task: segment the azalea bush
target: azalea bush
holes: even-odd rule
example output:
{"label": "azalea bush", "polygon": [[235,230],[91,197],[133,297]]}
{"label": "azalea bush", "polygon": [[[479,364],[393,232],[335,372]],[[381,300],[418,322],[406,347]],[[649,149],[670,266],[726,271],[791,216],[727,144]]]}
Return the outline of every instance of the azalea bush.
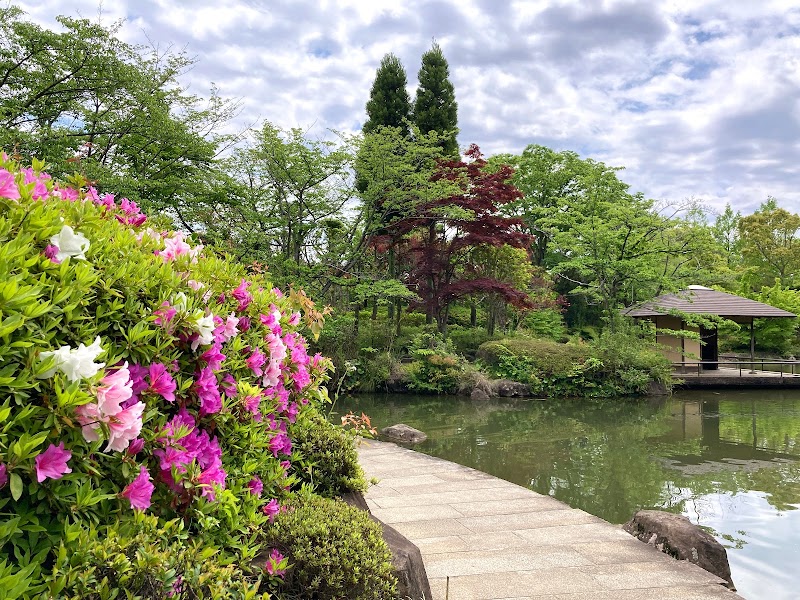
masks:
{"label": "azalea bush", "polygon": [[[106,583],[130,577],[147,583],[160,571],[132,573],[122,562],[146,566],[146,545],[129,543],[148,534],[153,553],[170,553],[152,537],[153,528],[180,521],[183,534],[213,551],[176,559],[170,571],[174,597],[194,598],[235,578],[244,598],[272,589],[289,565],[279,550],[262,547],[263,537],[291,491],[301,485],[293,465],[293,441],[299,432],[317,424],[317,407],[328,400],[324,385],[330,363],[319,355],[309,356],[302,330],[318,333],[323,317],[301,291],[284,294],[262,279],[194,243],[184,235],[149,221],[133,202],[100,193],[79,178],[57,183],[37,164],[24,169],[4,155],[0,161],[0,585],[10,598],[53,598],[75,577],[68,570],[86,568]],[[217,583],[187,573],[205,561],[221,565]],[[254,558],[267,551],[270,558],[254,570]],[[154,590],[134,597],[163,598],[163,590]],[[104,555],[118,560],[103,566]],[[86,541],[90,530],[98,543]],[[158,521],[141,521],[142,513]]]}

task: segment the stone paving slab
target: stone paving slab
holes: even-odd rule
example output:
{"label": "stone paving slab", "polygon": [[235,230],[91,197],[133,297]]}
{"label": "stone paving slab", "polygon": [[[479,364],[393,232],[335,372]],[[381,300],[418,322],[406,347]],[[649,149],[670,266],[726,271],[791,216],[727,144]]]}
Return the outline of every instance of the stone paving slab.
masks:
{"label": "stone paving slab", "polygon": [[549,497],[472,469],[384,442],[364,441],[359,447],[359,458],[368,478],[380,479],[365,495],[373,516],[392,526],[420,548],[435,600],[743,600],[725,588],[722,580],[685,561],[677,561],[628,535],[620,528]]}

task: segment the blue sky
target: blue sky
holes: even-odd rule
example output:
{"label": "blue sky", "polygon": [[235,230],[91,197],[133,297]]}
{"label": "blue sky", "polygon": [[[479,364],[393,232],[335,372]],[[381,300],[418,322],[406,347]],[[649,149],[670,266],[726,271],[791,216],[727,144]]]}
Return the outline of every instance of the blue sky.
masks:
{"label": "blue sky", "polygon": [[412,98],[421,56],[435,38],[447,57],[459,107],[460,145],[476,143],[488,154],[520,151],[533,142],[627,168],[620,177],[650,198],[676,203],[693,197],[717,212],[728,202],[746,214],[771,195],[783,206],[800,213],[800,5],[794,1],[762,0],[543,1],[465,0],[354,1],[342,0],[108,0],[100,7],[92,0],[41,0],[16,2],[37,23],[56,28],[54,17],[60,14],[112,21],[127,19],[120,34],[126,41],[184,48],[199,61],[182,79],[194,94],[205,95],[214,83],[224,96],[242,99],[238,125],[269,121],[282,128],[300,127],[322,137],[326,128],[357,133],[366,116],[364,108],[380,57],[391,51],[405,64]]}

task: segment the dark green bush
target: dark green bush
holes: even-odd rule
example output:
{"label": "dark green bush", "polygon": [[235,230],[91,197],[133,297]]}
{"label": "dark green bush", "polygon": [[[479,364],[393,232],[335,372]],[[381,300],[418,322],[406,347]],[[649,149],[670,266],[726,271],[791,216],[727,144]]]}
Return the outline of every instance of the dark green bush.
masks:
{"label": "dark green bush", "polygon": [[409,353],[414,359],[408,370],[408,388],[413,391],[436,394],[447,393],[455,393],[459,386],[460,379],[464,369],[464,361],[462,357],[456,354],[452,341],[438,333],[424,332],[414,337],[409,348]]}
{"label": "dark green bush", "polygon": [[354,434],[333,425],[320,416],[316,414],[299,428],[293,441],[294,456],[292,471],[301,481],[311,484],[315,489],[315,493],[328,497],[336,496],[351,491],[365,491],[366,481],[358,460],[354,444]]}
{"label": "dark green bush", "polygon": [[477,357],[485,364],[491,368],[499,367],[504,357],[524,361],[528,367],[543,375],[556,376],[569,376],[573,371],[576,365],[582,365],[592,354],[591,349],[585,345],[563,344],[549,340],[526,338],[507,338],[499,340],[486,342],[480,346]]}
{"label": "dark green bush", "polygon": [[367,513],[337,500],[314,497],[295,499],[284,513],[278,514],[272,526],[265,531],[267,546],[278,548],[287,556],[291,565],[279,592],[291,598],[313,598],[317,600],[347,599],[352,600],[374,600],[395,599],[396,581],[390,565],[392,553],[382,538],[380,525],[372,520]]}
{"label": "dark green bush", "polygon": [[498,339],[500,336],[488,334],[485,328],[470,327],[463,327],[456,325],[448,327],[448,336],[452,342],[456,352],[468,357],[474,357],[476,354],[480,345],[488,341]]}

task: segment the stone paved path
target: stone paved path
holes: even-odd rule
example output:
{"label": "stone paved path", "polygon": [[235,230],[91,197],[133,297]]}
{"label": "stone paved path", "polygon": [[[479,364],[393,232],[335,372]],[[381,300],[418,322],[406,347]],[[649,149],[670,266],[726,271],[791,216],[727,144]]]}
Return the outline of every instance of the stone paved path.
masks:
{"label": "stone paved path", "polygon": [[741,600],[740,596],[721,586],[722,580],[689,563],[674,560],[597,517],[517,485],[465,467],[384,442],[364,441],[359,448],[359,459],[368,477],[381,480],[365,496],[374,516],[398,530],[421,549],[434,600],[470,600],[487,599],[529,600]]}

